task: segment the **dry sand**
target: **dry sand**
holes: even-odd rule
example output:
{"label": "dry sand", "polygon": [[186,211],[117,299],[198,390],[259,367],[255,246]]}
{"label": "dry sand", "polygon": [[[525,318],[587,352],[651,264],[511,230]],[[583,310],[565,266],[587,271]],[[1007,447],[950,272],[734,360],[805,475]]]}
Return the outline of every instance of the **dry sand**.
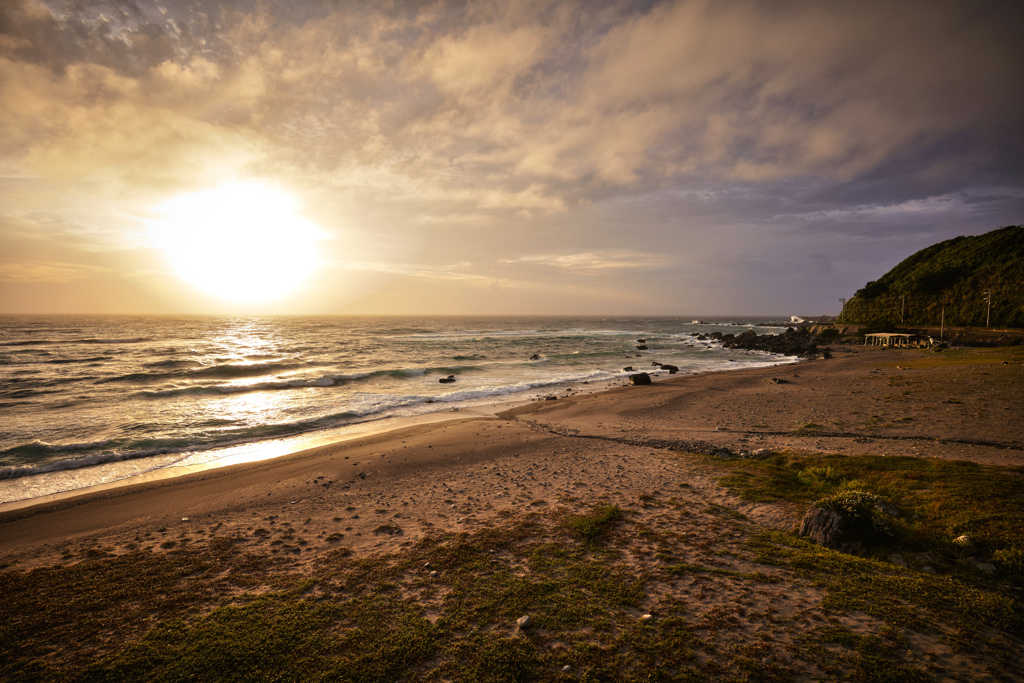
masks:
{"label": "dry sand", "polygon": [[[337,545],[326,538],[338,533],[355,553],[390,552],[440,530],[472,530],[526,511],[561,506],[584,508],[601,501],[628,506],[652,491],[672,490],[697,505],[726,504],[761,524],[788,529],[797,522],[793,511],[781,506],[751,505],[730,497],[698,461],[678,457],[667,446],[700,443],[729,448],[899,455],[963,459],[989,464],[1024,465],[1024,363],[960,364],[931,352],[879,350],[840,346],[834,358],[784,366],[673,378],[643,387],[626,386],[599,393],[527,404],[494,415],[416,426],[265,461],[87,495],[54,504],[0,513],[0,560],[19,570],[52,563],[73,548],[95,544],[117,549],[133,542],[152,547],[165,535],[220,533],[242,535],[269,520],[290,523],[307,543],[294,550],[298,565]],[[269,539],[248,541],[250,552],[278,552]],[[701,533],[697,525],[681,533]]]}

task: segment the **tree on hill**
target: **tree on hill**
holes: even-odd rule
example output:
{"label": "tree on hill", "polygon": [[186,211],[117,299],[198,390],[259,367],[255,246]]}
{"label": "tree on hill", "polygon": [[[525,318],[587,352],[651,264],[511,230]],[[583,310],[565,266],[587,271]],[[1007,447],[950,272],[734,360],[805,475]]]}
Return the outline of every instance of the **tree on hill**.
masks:
{"label": "tree on hill", "polygon": [[956,326],[984,326],[990,314],[991,326],[1024,328],[1024,225],[1004,227],[979,236],[954,238],[923,249],[910,256],[877,280],[869,282],[844,304],[842,316],[844,322],[864,324],[876,328],[892,327],[900,324],[912,326],[938,326],[945,312],[945,324]]}

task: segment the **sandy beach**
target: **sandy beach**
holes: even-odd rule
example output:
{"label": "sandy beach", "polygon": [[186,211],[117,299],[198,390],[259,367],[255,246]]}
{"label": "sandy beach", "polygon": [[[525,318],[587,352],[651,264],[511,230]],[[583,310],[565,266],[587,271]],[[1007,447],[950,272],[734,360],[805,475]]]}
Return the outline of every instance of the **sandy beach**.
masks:
{"label": "sandy beach", "polygon": [[[385,552],[441,529],[466,529],[527,510],[534,500],[554,505],[605,497],[620,501],[685,480],[714,501],[726,495],[691,465],[666,456],[671,445],[680,448],[699,443],[735,450],[766,449],[851,454],[908,455],[1002,465],[1024,465],[1024,365],[943,365],[941,355],[840,346],[834,358],[785,366],[665,379],[650,386],[626,386],[598,393],[532,403],[485,417],[460,418],[393,431],[254,464],[236,466],[143,485],[126,487],[0,515],[0,557],[24,567],[52,561],[67,548],[88,539],[117,546],[158,527],[197,528],[213,522],[241,532],[271,514],[303,526],[307,535],[319,539],[343,529],[347,546],[358,552]],[[382,538],[372,531],[386,521],[402,527],[402,535]],[[757,511],[783,527],[795,521],[775,511]],[[303,559],[331,547],[321,542],[303,549]]]}
{"label": "sandy beach", "polygon": [[[881,350],[838,345],[832,358],[784,366],[665,379],[650,386],[625,386],[598,393],[535,402],[483,416],[420,425],[264,461],[197,473],[174,479],[121,488],[0,514],[0,560],[8,573],[85,561],[92,554],[107,558],[143,551],[160,554],[202,549],[228,537],[248,555],[285,561],[291,574],[311,573],[342,546],[352,558],[397,557],[435,539],[499,528],[530,516],[550,520],[600,505],[617,505],[634,523],[677,539],[679,555],[689,563],[720,563],[723,553],[743,557],[741,546],[751,529],[793,531],[800,511],[790,505],[745,502],[716,483],[727,459],[688,457],[679,452],[724,449],[740,455],[758,451],[917,456],[1004,466],[1024,466],[1024,360],[1018,352],[1009,362],[978,350],[967,364],[952,353]],[[724,583],[716,590],[696,580],[652,582],[642,602],[651,609],[674,590],[699,614],[736,602],[768,604],[781,613],[796,614],[820,602],[821,591],[810,587],[754,591]],[[658,544],[636,537],[624,542],[635,554],[625,565],[639,567]],[[969,679],[979,671],[948,653],[947,665]],[[735,560],[732,571],[757,571],[750,560]],[[737,532],[729,515],[745,521],[747,531]]]}

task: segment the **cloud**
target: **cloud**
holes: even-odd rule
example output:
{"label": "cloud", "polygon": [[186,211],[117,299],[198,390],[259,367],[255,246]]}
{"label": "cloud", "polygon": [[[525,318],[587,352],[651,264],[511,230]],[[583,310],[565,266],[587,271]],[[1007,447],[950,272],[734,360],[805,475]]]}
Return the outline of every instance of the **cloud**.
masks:
{"label": "cloud", "polygon": [[404,263],[372,262],[342,262],[336,266],[348,270],[388,274],[428,280],[451,281],[475,285],[510,287],[514,287],[518,284],[511,280],[473,273],[465,271],[472,266],[468,263],[459,263],[440,266],[429,266],[420,264]]}
{"label": "cloud", "polygon": [[962,217],[978,210],[985,211],[990,204],[1007,200],[1011,201],[1024,199],[1024,190],[1012,188],[984,188],[897,202],[862,204],[790,215],[809,221],[824,220],[837,222],[866,221],[893,223],[935,220],[938,216],[946,219]]}
{"label": "cloud", "polygon": [[108,269],[76,263],[51,262],[30,260],[13,263],[6,263],[0,264],[0,282],[41,284],[46,283],[66,283],[91,277],[109,272]]}
{"label": "cloud", "polygon": [[614,252],[587,252],[525,256],[514,259],[502,259],[500,263],[512,265],[518,264],[539,265],[580,274],[600,274],[612,271],[635,270],[651,271],[673,265],[673,260],[669,255],[624,251]]}
{"label": "cloud", "polygon": [[991,136],[1011,134],[1024,97],[1008,84],[1024,75],[1018,50],[1004,38],[1019,16],[996,4],[985,14],[926,2],[837,4],[736,2],[726,5],[691,0],[656,3],[648,12],[613,3],[591,14],[584,3],[540,3],[503,12],[485,3],[460,14],[444,3],[419,10],[310,10],[308,5],[198,5],[199,10],[166,12],[100,3],[73,3],[53,13],[30,1],[12,5],[1,66],[7,150],[39,172],[79,177],[105,168],[160,182],[186,179],[210,165],[220,174],[281,168],[357,184],[385,168],[390,186],[426,198],[441,196],[485,208],[555,212],[595,186],[647,186],[692,173],[755,183],[816,172],[846,179],[959,133],[977,135],[979,146],[995,143]]}

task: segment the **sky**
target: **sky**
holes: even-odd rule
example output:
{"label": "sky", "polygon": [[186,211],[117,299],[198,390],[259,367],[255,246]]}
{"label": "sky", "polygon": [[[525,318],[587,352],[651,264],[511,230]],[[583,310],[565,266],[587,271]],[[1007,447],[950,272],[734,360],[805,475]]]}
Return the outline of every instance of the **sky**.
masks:
{"label": "sky", "polygon": [[188,0],[176,3],[6,0],[0,3],[0,313],[819,315],[838,313],[842,299],[922,247],[953,237],[1024,223],[1024,9],[1019,1],[809,1],[351,2]]}

